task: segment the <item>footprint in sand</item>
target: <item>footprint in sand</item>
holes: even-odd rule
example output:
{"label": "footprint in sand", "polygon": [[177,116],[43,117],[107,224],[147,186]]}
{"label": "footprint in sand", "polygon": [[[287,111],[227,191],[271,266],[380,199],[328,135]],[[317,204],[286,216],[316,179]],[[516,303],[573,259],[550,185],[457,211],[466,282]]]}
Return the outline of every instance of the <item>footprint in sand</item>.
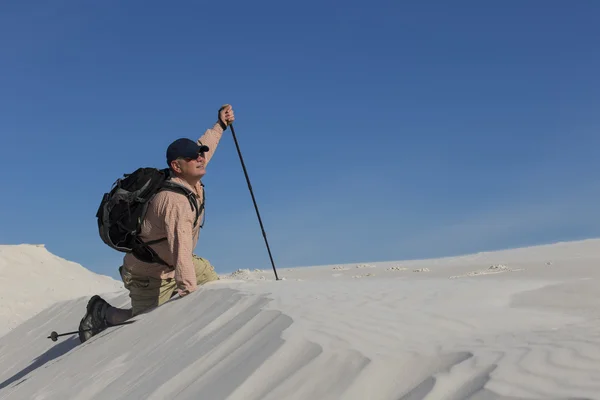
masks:
{"label": "footprint in sand", "polygon": [[375,268],[375,266],[371,264],[360,264],[355,267],[357,268]]}
{"label": "footprint in sand", "polygon": [[335,266],[334,265],[333,270],[348,270],[349,268],[342,266]]}
{"label": "footprint in sand", "polygon": [[408,268],[397,266],[393,266],[386,269],[388,271],[404,271],[408,270]]}
{"label": "footprint in sand", "polygon": [[471,277],[475,276],[495,274],[509,272],[515,272],[525,270],[521,268],[517,269],[512,269],[502,264],[492,265],[487,269],[483,270],[473,271],[463,275],[451,276],[450,279],[455,279],[463,277]]}
{"label": "footprint in sand", "polygon": [[416,269],[412,271],[414,272],[430,272],[430,269],[428,268],[419,268],[421,269]]}
{"label": "footprint in sand", "polygon": [[368,274],[360,275],[355,275],[351,277],[353,278],[359,278],[375,276],[375,275],[371,273],[366,273]]}

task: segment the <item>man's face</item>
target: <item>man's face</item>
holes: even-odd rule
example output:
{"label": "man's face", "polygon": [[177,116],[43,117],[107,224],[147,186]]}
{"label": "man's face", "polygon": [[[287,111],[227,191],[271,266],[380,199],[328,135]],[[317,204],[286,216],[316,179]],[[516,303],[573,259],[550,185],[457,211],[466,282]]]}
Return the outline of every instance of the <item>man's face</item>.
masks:
{"label": "man's face", "polygon": [[206,172],[205,167],[205,162],[206,160],[203,152],[200,152],[196,158],[180,158],[174,161],[173,169],[183,178],[187,180],[193,180],[200,179],[204,176]]}

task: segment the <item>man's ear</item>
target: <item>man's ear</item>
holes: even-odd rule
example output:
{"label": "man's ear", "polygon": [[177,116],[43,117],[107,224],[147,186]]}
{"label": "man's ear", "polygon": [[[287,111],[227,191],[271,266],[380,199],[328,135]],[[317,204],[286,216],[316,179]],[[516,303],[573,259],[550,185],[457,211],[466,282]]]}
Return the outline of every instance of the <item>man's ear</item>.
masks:
{"label": "man's ear", "polygon": [[178,162],[178,160],[172,160],[170,164],[172,170],[173,170],[178,173],[181,173],[182,171],[182,170]]}

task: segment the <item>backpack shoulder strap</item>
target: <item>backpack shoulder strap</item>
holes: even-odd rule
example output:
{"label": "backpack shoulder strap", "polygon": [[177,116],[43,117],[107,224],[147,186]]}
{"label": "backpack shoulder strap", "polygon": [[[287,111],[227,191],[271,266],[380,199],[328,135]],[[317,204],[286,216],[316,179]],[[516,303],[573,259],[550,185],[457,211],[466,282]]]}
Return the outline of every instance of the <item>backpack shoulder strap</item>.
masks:
{"label": "backpack shoulder strap", "polygon": [[[195,217],[194,226],[196,226],[198,222],[199,218],[201,214],[204,209],[204,189],[203,192],[203,198],[199,207],[195,198],[195,194],[184,186],[180,185],[169,180],[166,180],[163,184],[160,190],[166,190],[174,192],[179,193],[187,197],[190,204],[191,209],[195,212],[196,216]],[[203,183],[200,184],[204,187]]]}
{"label": "backpack shoulder strap", "polygon": [[[199,208],[193,192],[181,185],[174,183],[167,179],[162,184],[157,192],[166,190],[178,193],[188,198],[192,210],[195,211],[196,217],[195,215],[194,227],[196,225],[204,207],[204,189],[203,192],[203,199]],[[155,240],[144,242],[137,238],[136,237],[138,246],[144,249],[149,254],[151,259],[172,269],[175,268],[167,263],[149,246],[163,241],[167,239],[166,237]]]}

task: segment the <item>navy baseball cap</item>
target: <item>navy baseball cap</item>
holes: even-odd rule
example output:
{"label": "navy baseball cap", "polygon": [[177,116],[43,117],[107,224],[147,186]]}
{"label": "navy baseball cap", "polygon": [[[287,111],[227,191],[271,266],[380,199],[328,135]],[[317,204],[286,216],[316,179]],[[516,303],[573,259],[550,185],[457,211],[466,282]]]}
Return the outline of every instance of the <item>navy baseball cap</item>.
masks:
{"label": "navy baseball cap", "polygon": [[168,147],[166,152],[167,164],[170,165],[171,161],[181,157],[184,158],[197,158],[199,153],[209,151],[209,147],[205,145],[200,145],[196,142],[192,140],[185,138],[180,138],[171,143]]}

